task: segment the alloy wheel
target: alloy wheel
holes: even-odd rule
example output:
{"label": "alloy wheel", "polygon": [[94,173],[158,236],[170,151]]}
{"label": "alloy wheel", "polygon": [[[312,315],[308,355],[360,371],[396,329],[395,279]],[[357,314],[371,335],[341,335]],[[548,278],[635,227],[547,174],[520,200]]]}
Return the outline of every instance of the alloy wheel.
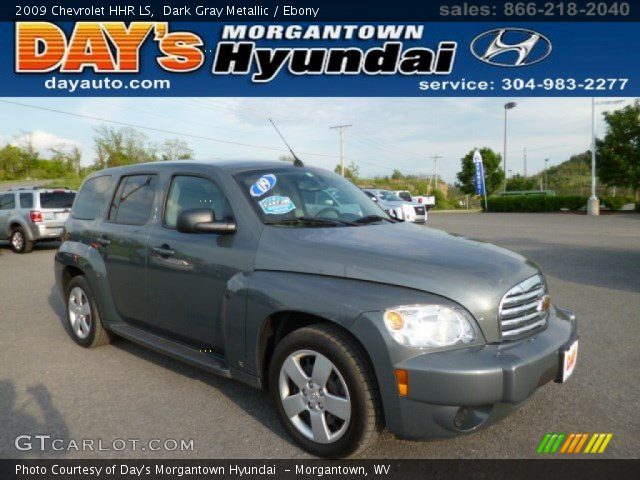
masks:
{"label": "alloy wheel", "polygon": [[71,328],[77,337],[84,340],[89,336],[91,325],[91,310],[88,298],[83,289],[79,287],[74,287],[69,294],[68,304],[69,320]]}
{"label": "alloy wheel", "polygon": [[352,408],[349,392],[345,380],[335,364],[322,354],[311,350],[299,350],[289,355],[282,364],[279,377],[279,390],[280,400],[287,417],[296,429],[307,438],[317,443],[326,444],[332,443],[340,439],[346,431],[350,423]]}
{"label": "alloy wheel", "polygon": [[20,251],[24,248],[24,243],[25,243],[23,234],[19,231],[15,231],[12,236],[11,239],[12,246],[13,246],[15,250]]}

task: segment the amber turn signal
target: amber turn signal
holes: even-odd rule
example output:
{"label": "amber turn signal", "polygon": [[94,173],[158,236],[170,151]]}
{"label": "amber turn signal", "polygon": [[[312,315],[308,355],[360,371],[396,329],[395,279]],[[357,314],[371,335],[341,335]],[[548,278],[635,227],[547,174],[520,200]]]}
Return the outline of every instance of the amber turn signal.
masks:
{"label": "amber turn signal", "polygon": [[401,369],[396,369],[395,374],[398,390],[400,396],[407,396],[409,391],[408,382],[408,371]]}

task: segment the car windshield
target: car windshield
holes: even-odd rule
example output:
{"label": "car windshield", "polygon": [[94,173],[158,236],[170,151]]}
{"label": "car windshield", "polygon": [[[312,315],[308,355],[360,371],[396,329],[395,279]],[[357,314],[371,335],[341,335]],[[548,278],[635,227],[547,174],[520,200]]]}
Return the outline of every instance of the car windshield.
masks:
{"label": "car windshield", "polygon": [[355,226],[386,221],[393,222],[383,210],[355,185],[337,174],[321,170],[298,167],[245,172],[235,175],[236,180],[251,200],[264,223],[291,226]]}
{"label": "car windshield", "polygon": [[380,196],[383,200],[388,201],[404,201],[401,197],[390,191],[382,190],[380,192]]}

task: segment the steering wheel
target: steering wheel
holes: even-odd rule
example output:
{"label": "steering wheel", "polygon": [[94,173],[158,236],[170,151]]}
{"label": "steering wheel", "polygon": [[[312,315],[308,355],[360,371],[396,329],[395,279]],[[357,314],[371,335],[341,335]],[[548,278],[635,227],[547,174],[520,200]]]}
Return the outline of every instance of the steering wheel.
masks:
{"label": "steering wheel", "polygon": [[332,207],[326,207],[321,210],[314,215],[315,218],[323,217],[325,215],[322,215],[331,211],[335,212],[337,218],[341,217],[340,216],[340,212],[337,208],[330,206]]}

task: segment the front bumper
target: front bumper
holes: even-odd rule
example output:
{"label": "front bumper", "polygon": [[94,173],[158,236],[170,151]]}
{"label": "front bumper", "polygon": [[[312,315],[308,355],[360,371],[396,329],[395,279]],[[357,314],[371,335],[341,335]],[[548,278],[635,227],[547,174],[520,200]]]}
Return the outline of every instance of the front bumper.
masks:
{"label": "front bumper", "polygon": [[[553,308],[547,326],[544,330],[529,337],[512,343],[492,344],[446,351],[418,354],[398,345],[389,338],[383,325],[379,324],[375,315],[364,315],[377,326],[381,326],[383,330],[378,329],[388,353],[388,365],[378,354],[373,361],[379,381],[388,427],[396,435],[407,438],[441,438],[471,432],[500,420],[518,408],[541,386],[559,377],[561,366],[561,349],[577,337],[575,317],[569,311]],[[394,376],[394,369],[403,369],[408,372],[409,394],[405,397],[400,397],[397,392]],[[367,342],[369,353],[375,347],[370,338]]]}

